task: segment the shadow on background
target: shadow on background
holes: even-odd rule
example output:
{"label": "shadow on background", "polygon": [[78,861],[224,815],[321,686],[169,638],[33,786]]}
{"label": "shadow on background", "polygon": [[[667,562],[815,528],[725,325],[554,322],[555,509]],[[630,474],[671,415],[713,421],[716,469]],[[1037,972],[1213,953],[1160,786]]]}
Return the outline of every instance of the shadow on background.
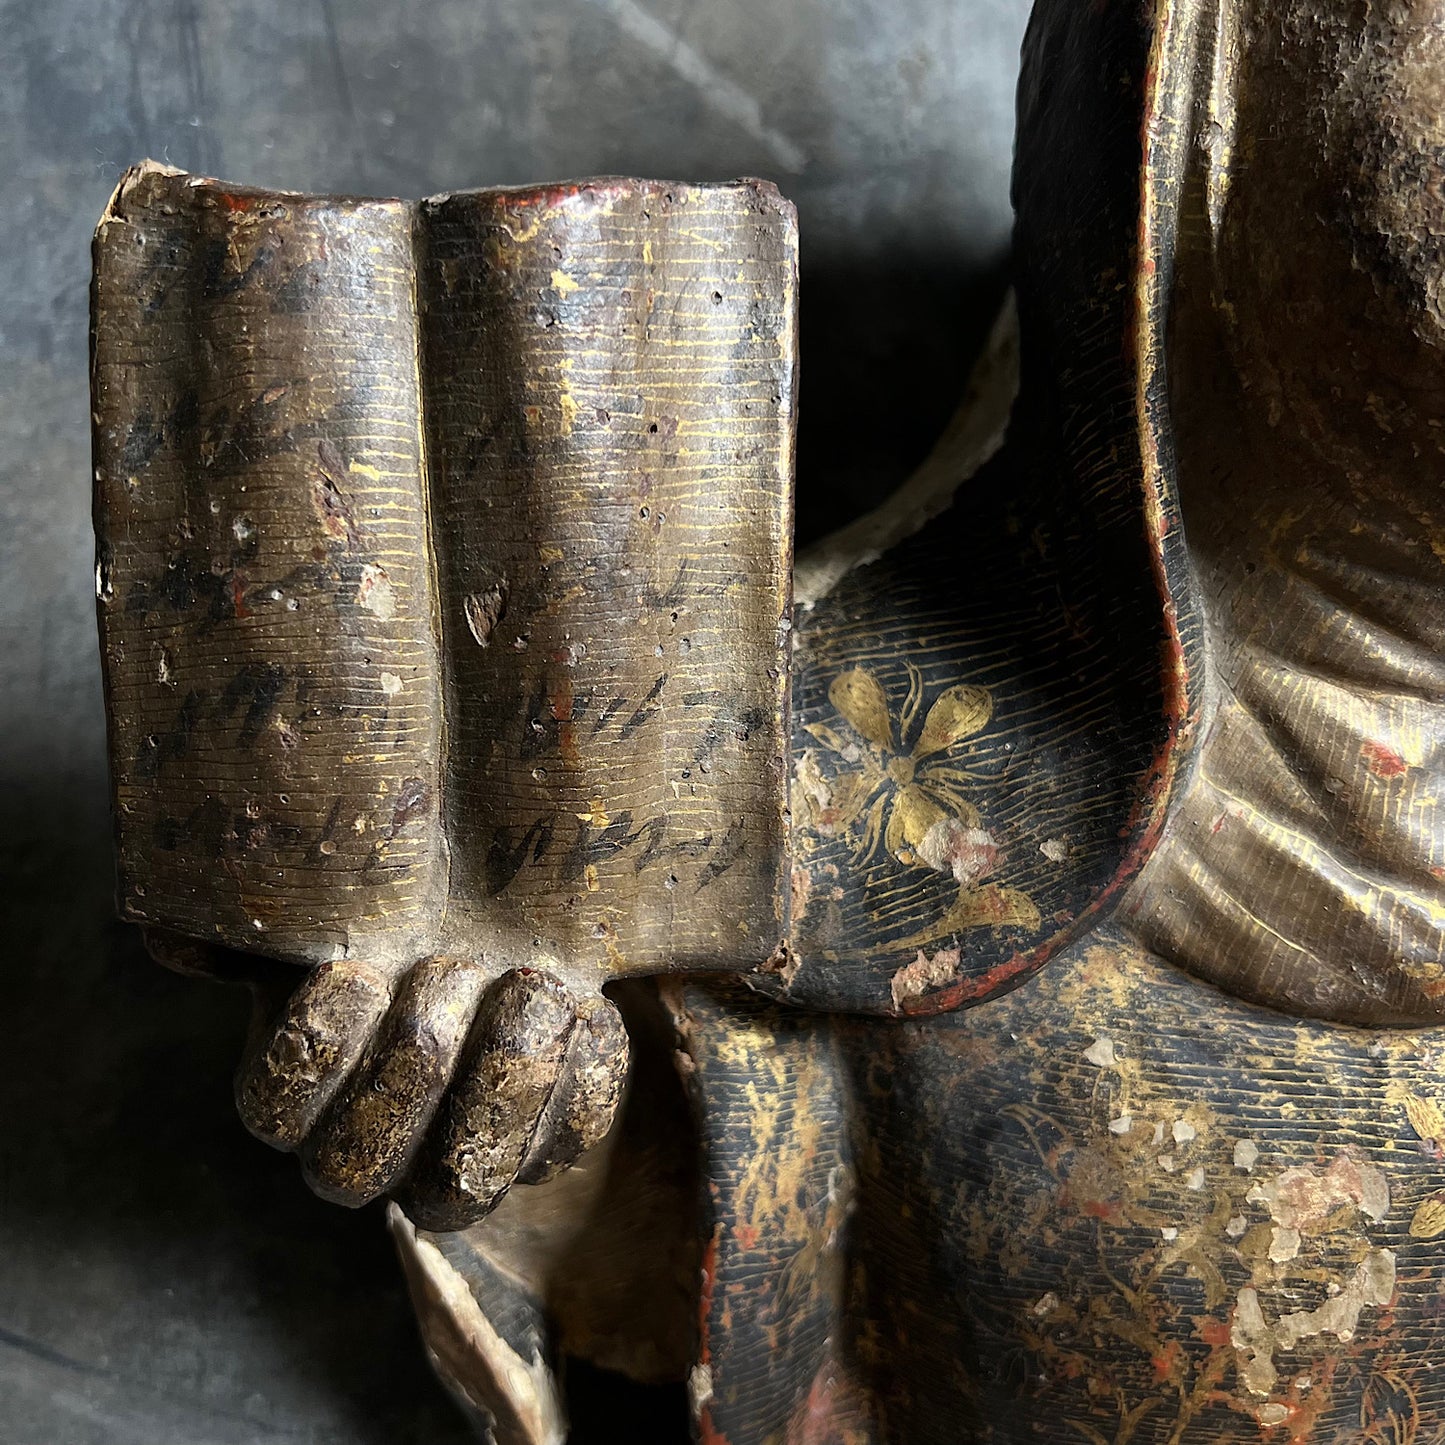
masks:
{"label": "shadow on background", "polygon": [[0,812],[0,864],[6,876],[6,1039],[0,1057],[4,1126],[0,1142],[0,1295],[0,1439],[61,1445],[56,1418],[65,1416],[64,1445],[168,1445],[297,1440],[378,1445],[443,1445],[472,1438],[429,1375],[379,1208],[348,1214],[310,1196],[293,1162],[247,1136],[231,1105],[230,1078],[243,1035],[248,1002],[241,992],[167,974],[144,955],[136,930],[111,921],[110,825],[100,789],[58,794],[34,779],[9,783]]}
{"label": "shadow on background", "polygon": [[800,549],[886,499],[926,457],[959,404],[973,364],[986,340],[1007,287],[1007,257],[1001,255],[984,264],[963,264],[956,255],[918,256],[907,262],[850,267],[825,262],[810,268],[805,249],[800,278],[800,414],[797,475],[797,541]]}

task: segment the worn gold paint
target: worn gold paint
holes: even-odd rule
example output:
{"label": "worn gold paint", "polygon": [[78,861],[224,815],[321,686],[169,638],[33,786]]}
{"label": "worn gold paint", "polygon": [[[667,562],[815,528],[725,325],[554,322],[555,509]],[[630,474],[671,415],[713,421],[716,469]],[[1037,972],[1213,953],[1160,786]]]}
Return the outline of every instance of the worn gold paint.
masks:
{"label": "worn gold paint", "polygon": [[909,951],[967,929],[1006,925],[1038,928],[1039,914],[1031,899],[1020,891],[982,881],[993,872],[997,849],[966,789],[974,776],[952,750],[985,728],[994,710],[988,689],[971,685],[951,685],[932,699],[912,746],[904,752],[904,740],[913,733],[927,694],[921,672],[909,666],[910,688],[895,716],[882,685],[868,669],[859,666],[837,674],[827,694],[847,732],[818,722],[805,729],[832,757],[834,769],[825,774],[812,750],[804,750],[797,764],[794,843],[804,861],[820,839],[842,834],[850,839],[854,861],[862,868],[889,854],[901,864],[952,875],[959,884],[958,896],[936,917],[894,946]]}
{"label": "worn gold paint", "polygon": [[1229,989],[1281,1007],[1351,1022],[1418,1023],[1445,1016],[1445,821],[1439,809],[1445,770],[1440,547],[1445,521],[1434,464],[1442,455],[1438,219],[1416,169],[1435,175],[1444,51],[1429,6],[1416,13],[1284,0],[1169,5],[1160,62],[1195,138],[1174,166],[1219,202],[1181,228],[1168,358],[1182,504],[1208,610],[1216,691],[1189,786],[1130,906],[1153,946]]}
{"label": "worn gold paint", "polygon": [[[885,1341],[885,1378],[887,1396],[917,1438],[933,1438],[923,1398],[983,1400],[978,1439],[1030,1439],[1028,1420],[1055,1420],[1060,1439],[1249,1442],[1261,1426],[1289,1424],[1288,1440],[1356,1438],[1312,1433],[1315,1423],[1361,1418],[1383,1430],[1404,1397],[1415,1402],[1400,1427],[1423,1428],[1442,1393],[1427,1360],[1445,1343],[1434,1313],[1439,1233],[1445,1232],[1445,1163],[1387,1096],[1420,1098],[1433,1077],[1432,1035],[1345,1031],[1281,1018],[1215,997],[1204,1037],[1198,1032],[1198,985],[1113,933],[1063,958],[1014,995],[953,1017],[884,1036],[860,1023],[839,1025],[856,1093],[862,1227],[851,1248],[858,1268],[878,1272],[879,1302],[869,1338]],[[951,1383],[925,1389],[921,1382],[940,1360],[904,1367],[897,1330],[917,1310],[940,1335]],[[967,1070],[968,1088],[929,1097],[899,1080],[954,1077]],[[932,1251],[932,1275],[905,1254],[917,1229]],[[1379,1369],[1395,1368],[1400,1389],[1376,1400]]]}
{"label": "worn gold paint", "polygon": [[[418,204],[265,194],[143,165],[124,179],[97,233],[95,390],[99,600],[109,689],[124,911],[137,920],[307,964],[358,955],[396,970],[439,950],[523,965],[542,941],[584,972],[730,966],[738,960],[737,916],[754,919],[758,966],[786,939],[790,872],[785,843],[796,242],[792,209],[764,182],[705,187],[617,181],[450,195]],[[360,798],[372,799],[373,825],[346,831]]]}
{"label": "worn gold paint", "polygon": [[[1086,277],[1090,292],[1035,304],[1033,345],[1058,314],[1127,359],[1122,394],[1076,373],[1069,334],[1028,360],[1061,391],[1029,415],[1078,413],[1102,441],[1046,460],[1083,512],[1093,491],[1133,499],[1102,514],[1142,526],[1163,619],[1147,724],[1085,692],[1028,699],[1055,746],[1134,725],[1148,744],[1127,813],[1079,841],[1013,813],[1011,864],[1042,885],[993,885],[996,819],[1025,794],[1005,765],[986,796],[958,748],[986,744],[994,717],[1029,720],[1007,677],[1015,633],[973,685],[974,650],[941,664],[959,623],[934,575],[904,579],[926,635],[901,642],[864,606],[802,661],[816,700],[793,763],[801,907],[834,929],[812,959],[790,954],[783,912],[717,908],[710,944],[764,933],[786,990],[802,967],[833,963],[860,945],[829,911],[855,876],[884,879],[867,904],[895,915],[882,1000],[899,1013],[971,982],[965,944],[992,924],[1002,953],[975,994],[1018,981],[1045,921],[1035,899],[1091,848],[1101,864],[1049,914],[1062,945],[1053,969],[1012,995],[926,1027],[802,1020],[702,988],[679,1003],[711,1177],[703,1438],[769,1442],[825,1439],[848,1400],[838,1439],[1075,1438],[1093,1442],[1416,1441],[1445,1419],[1438,1239],[1445,1229],[1438,1023],[1445,1018],[1441,574],[1445,527],[1440,501],[1440,103],[1445,44],[1432,9],[1292,0],[1159,0],[1143,60],[1057,47],[1079,70],[1024,87],[1025,99],[1122,80],[1131,142],[1126,246]],[[373,686],[343,756],[370,770],[371,854],[404,884],[365,917],[403,919],[415,900],[405,824],[441,806],[392,780]],[[585,948],[600,967],[639,967],[627,860],[604,853],[580,869]],[[540,365],[517,388],[526,444],[560,443],[593,424],[585,367]],[[426,624],[390,549],[374,549],[347,587],[367,626]],[[566,633],[540,666],[562,762],[582,768]],[[529,228],[513,215],[482,248],[508,274],[549,275],[562,303],[581,299],[525,251],[554,205],[537,196]],[[1090,217],[1062,208],[1019,230],[1034,264],[1066,273]],[[644,418],[681,466],[730,432],[673,414],[670,373]],[[482,814],[493,805],[488,732],[447,780]],[[372,1132],[406,1144],[414,1121],[391,1102],[344,1096],[338,1120],[368,1115]],[[566,803],[576,821],[608,829],[631,809],[591,778]],[[1138,22],[1137,8],[1044,4],[1039,27]],[[233,278],[264,254],[249,217],[225,241]],[[1082,945],[1067,931],[1108,910],[1151,849],[1119,919]],[[897,878],[947,876],[957,894],[924,910]],[[313,485],[305,525],[336,544],[350,536]],[[666,307],[666,278],[650,275],[635,316],[650,326]],[[245,622],[257,600],[241,566],[229,576],[231,617]],[[1022,184],[1068,198],[1077,177],[1056,164]],[[481,850],[453,852],[465,919]],[[406,703],[437,683],[427,655],[407,674]],[[1075,624],[1070,596],[1057,609],[1081,647],[1108,609]],[[368,1190],[390,1177],[372,1161],[343,1161]],[[1052,534],[1040,524],[1026,577],[1035,586]],[[1197,580],[1202,614],[1187,638],[1178,616]],[[541,547],[541,569],[576,565],[569,546]],[[260,400],[311,414],[279,380]],[[261,907],[227,926],[285,931]],[[455,298],[467,269],[442,262],[440,288]],[[150,483],[119,457],[114,473],[133,494]],[[588,588],[548,578],[549,596],[581,600]],[[561,510],[581,507],[584,485],[562,479]],[[1196,705],[1203,721],[1193,767],[1183,770]],[[671,257],[648,236],[643,264],[664,271]],[[265,737],[279,749],[295,731],[289,711]],[[668,356],[669,373],[696,359],[685,337]],[[309,1021],[326,1057],[343,1055],[315,1015]],[[211,434],[197,444],[206,467],[225,454]],[[665,813],[693,796],[670,776]],[[908,676],[901,704],[879,680]],[[443,1010],[454,1043],[466,1010]],[[255,519],[224,519],[239,541]]]}
{"label": "worn gold paint", "polygon": [[[1117,919],[1008,996],[911,1028],[842,1021],[836,1097],[847,1100],[858,1186],[850,1233],[850,1292],[836,1322],[885,1419],[874,1439],[1241,1445],[1251,1441],[1386,1445],[1435,1440],[1445,1419],[1440,1241],[1445,1234],[1445,1113],[1438,1084],[1444,1010],[1445,678],[1445,548],[1440,173],[1445,54],[1438,6],[1349,5],[1328,0],[1160,1],[1139,30],[1137,7],[1059,3],[1039,5],[1022,111],[1058,152],[1101,85],[1120,84],[1123,131],[1140,144],[1128,239],[1103,271],[1067,272],[1091,220],[1086,204],[1044,210],[1038,241],[1021,215],[1027,260],[1092,290],[1061,297],[1068,323],[1101,326],[1111,294],[1128,289],[1127,327],[1106,339],[1138,361],[1127,426],[1066,374],[1073,355],[1035,354],[1039,371],[1083,412],[1113,462],[1139,442],[1149,482],[1143,520],[1175,562],[1166,605],[1183,604],[1197,579],[1201,616],[1191,647],[1202,718],[1194,764],[1160,783],[1177,788]],[[914,852],[927,810],[899,801],[915,779],[883,687],[868,684],[885,644],[865,638],[853,658],[829,636],[833,718],[814,710],[796,763],[798,811],[815,836],[868,858]],[[923,947],[894,974],[895,995],[930,992],[958,966],[948,950]],[[1076,184],[1025,129],[1020,194]],[[1061,350],[1074,342],[1052,312],[1034,320]],[[808,889],[817,916],[829,882],[819,869]],[[1119,55],[1088,48],[1106,30]],[[1178,482],[1183,526],[1166,503]]]}

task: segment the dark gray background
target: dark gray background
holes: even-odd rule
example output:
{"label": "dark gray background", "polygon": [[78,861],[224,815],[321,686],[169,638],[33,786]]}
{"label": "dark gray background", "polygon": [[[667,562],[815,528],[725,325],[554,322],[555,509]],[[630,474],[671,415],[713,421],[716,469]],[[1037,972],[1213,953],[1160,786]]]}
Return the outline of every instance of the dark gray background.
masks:
{"label": "dark gray background", "polygon": [[162,973],[111,918],[109,835],[92,593],[86,356],[88,236],[121,169],[145,155],[255,185],[407,195],[611,171],[693,179],[769,176],[799,205],[804,253],[799,530],[815,536],[900,479],[938,434],[1003,289],[1014,74],[1026,0],[313,0],[0,0],[0,794],[6,953],[0,1000],[0,1426],[2,1445],[211,1445],[292,1440],[317,1445],[448,1445],[468,1437],[426,1368],[378,1213],[347,1214],[311,1199],[290,1162],[249,1141],[231,1111],[229,1078],[244,1021],[241,998]]}

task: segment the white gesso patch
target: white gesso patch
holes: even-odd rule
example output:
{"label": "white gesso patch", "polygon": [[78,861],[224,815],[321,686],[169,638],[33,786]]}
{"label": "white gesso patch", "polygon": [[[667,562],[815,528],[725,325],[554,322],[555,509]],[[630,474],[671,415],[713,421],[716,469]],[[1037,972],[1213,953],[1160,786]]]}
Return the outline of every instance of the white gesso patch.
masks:
{"label": "white gesso patch", "polygon": [[391,620],[396,614],[396,599],[390,579],[385,569],[377,564],[363,564],[355,602],[382,620]]}

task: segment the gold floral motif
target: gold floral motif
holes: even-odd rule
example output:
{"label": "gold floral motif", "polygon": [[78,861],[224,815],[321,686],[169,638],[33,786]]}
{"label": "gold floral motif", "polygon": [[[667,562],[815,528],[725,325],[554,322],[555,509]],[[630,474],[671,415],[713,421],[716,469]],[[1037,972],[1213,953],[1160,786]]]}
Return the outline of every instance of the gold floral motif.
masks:
{"label": "gold floral motif", "polygon": [[1445,1143],[1445,1113],[1437,1102],[1426,1097],[1407,1092],[1402,1095],[1401,1102],[1410,1125],[1423,1143]]}
{"label": "gold floral motif", "polygon": [[1433,1239],[1445,1232],[1445,1193],[1437,1192],[1426,1199],[1420,1204],[1413,1215],[1409,1230],[1411,1237],[1421,1239]]}
{"label": "gold floral motif", "polygon": [[864,867],[889,854],[903,866],[925,868],[951,876],[960,886],[959,897],[934,925],[904,944],[911,946],[959,929],[1008,924],[1036,929],[1041,921],[1038,910],[1025,893],[982,882],[994,872],[1000,850],[963,787],[983,778],[949,754],[954,747],[981,731],[993,715],[992,695],[985,687],[955,684],[938,695],[929,707],[911,749],[903,749],[923,706],[925,687],[920,669],[909,663],[909,690],[895,722],[885,691],[873,673],[859,666],[839,674],[829,686],[829,700],[858,742],[821,722],[805,729],[841,763],[851,765],[825,780],[816,768],[802,777],[803,791],[812,801],[811,823],[820,834],[846,836],[855,862]]}

